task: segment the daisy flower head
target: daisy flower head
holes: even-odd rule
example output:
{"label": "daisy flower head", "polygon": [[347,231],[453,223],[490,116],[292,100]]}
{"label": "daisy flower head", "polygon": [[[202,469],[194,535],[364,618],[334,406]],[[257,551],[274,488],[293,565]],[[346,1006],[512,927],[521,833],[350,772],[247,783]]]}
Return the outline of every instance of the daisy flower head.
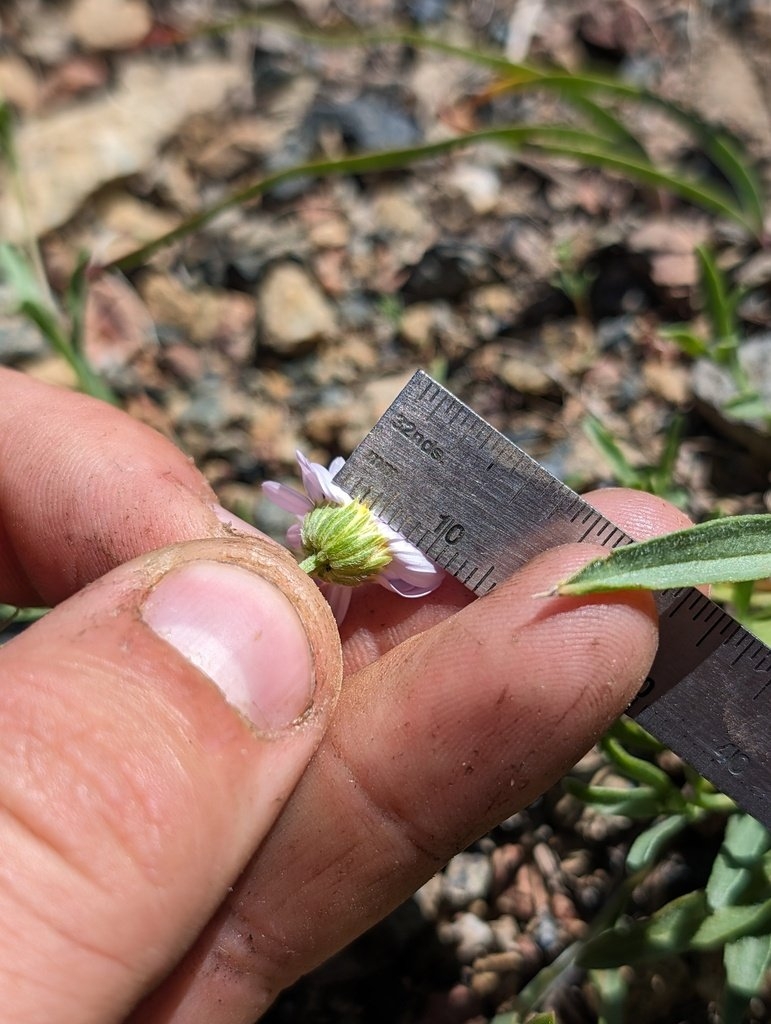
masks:
{"label": "daisy flower head", "polygon": [[263,492],[273,503],[297,516],[287,532],[287,544],[301,555],[300,567],[315,578],[331,606],[338,624],[342,622],[350,603],[352,588],[364,582],[374,582],[403,597],[423,597],[435,590],[445,573],[401,535],[383,522],[364,504],[335,483],[333,477],[344,466],[343,458],[336,458],[328,468],[309,461],[299,450],[296,454],[305,494],[279,482],[269,481],[262,484]]}

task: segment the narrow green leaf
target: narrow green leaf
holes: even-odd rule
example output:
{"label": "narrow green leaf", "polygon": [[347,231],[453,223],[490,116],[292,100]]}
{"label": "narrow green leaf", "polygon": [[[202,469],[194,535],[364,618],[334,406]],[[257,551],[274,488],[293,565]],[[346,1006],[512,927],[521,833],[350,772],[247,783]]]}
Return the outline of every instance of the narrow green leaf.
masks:
{"label": "narrow green leaf", "polygon": [[552,90],[576,106],[595,94],[657,107],[685,127],[699,142],[700,146],[725,176],[737,199],[741,222],[757,235],[762,233],[765,205],[763,192],[758,176],[748,162],[741,143],[723,127],[718,128],[674,103],[620,79],[593,73],[578,73],[538,69],[529,65],[513,63],[496,53],[459,46],[415,32],[394,31],[376,32],[318,31],[304,19],[295,17],[290,21],[270,14],[243,15],[222,23],[201,27],[200,34],[221,34],[243,25],[277,25],[294,36],[322,46],[361,47],[393,43],[418,49],[431,50],[487,68],[499,74],[507,88],[542,88]]}
{"label": "narrow green leaf", "polygon": [[606,109],[592,100],[588,96],[576,94],[570,98],[572,105],[582,112],[594,122],[604,138],[639,158],[650,162],[649,156],[642,144],[630,130],[617,118]]}
{"label": "narrow green leaf", "polygon": [[25,301],[41,302],[41,294],[35,274],[30,261],[16,248],[4,243],[0,247],[0,273],[10,286],[18,305]]}
{"label": "narrow green leaf", "polygon": [[721,340],[730,340],[736,345],[735,329],[732,319],[731,306],[727,284],[723,273],[718,266],[712,254],[706,246],[700,245],[695,249],[700,271],[700,279],[708,314],[714,329],[715,338]]}
{"label": "narrow green leaf", "polygon": [[771,927],[771,899],[761,903],[743,906],[723,906],[707,916],[693,933],[691,944],[692,948],[703,950],[716,948],[730,941],[744,936],[768,932]]}
{"label": "narrow green leaf", "polygon": [[625,1005],[628,988],[628,984],[622,973],[617,970],[608,969],[590,971],[590,980],[596,989],[599,999],[598,1024],[624,1024],[625,1016]]}
{"label": "narrow green leaf", "polygon": [[16,154],[14,142],[14,115],[11,107],[4,99],[0,99],[0,159],[4,160],[10,169],[15,172],[17,168]]}
{"label": "narrow green leaf", "polygon": [[639,786],[626,789],[585,784],[575,779],[568,777],[563,780],[563,786],[568,792],[605,813],[622,815],[632,818],[641,818],[648,819],[656,817],[666,809],[656,791],[648,787]]}
{"label": "narrow green leaf", "polygon": [[627,745],[655,753],[659,753],[667,748],[663,744],[634,720],[625,716],[623,716],[614,722],[608,731],[607,735],[612,736]]}
{"label": "narrow green leaf", "polygon": [[73,350],[78,353],[83,354],[83,337],[88,287],[88,276],[89,254],[84,252],[80,254],[64,295],[64,304],[69,314],[70,320],[70,343]]}
{"label": "narrow green leaf", "polygon": [[655,862],[661,851],[673,837],[687,826],[689,820],[683,815],[674,815],[663,818],[638,836],[633,843],[627,856],[626,863],[628,870],[634,872],[650,866]]}
{"label": "narrow green leaf", "polygon": [[705,340],[697,335],[689,329],[676,326],[671,326],[663,329],[661,333],[665,337],[673,341],[688,355],[694,358],[702,358],[710,356],[710,349]]}
{"label": "narrow green leaf", "polygon": [[335,175],[372,173],[404,166],[461,148],[487,142],[569,157],[581,162],[621,173],[643,184],[665,189],[692,203],[738,222],[749,230],[754,230],[743,211],[727,193],[654,166],[647,158],[620,153],[611,141],[604,141],[589,131],[554,125],[517,125],[485,129],[402,149],[355,155],[333,160],[310,161],[272,174],[230,195],[187,219],[173,230],[108,264],[107,268],[129,270],[144,263],[157,251],[203,227],[225,211],[253,200],[281,183],[301,177],[327,177]]}
{"label": "narrow green leaf", "polygon": [[589,413],[582,422],[583,431],[605,457],[612,468],[613,474],[618,483],[624,486],[639,489],[640,481],[638,472],[631,465],[617,443],[613,435],[598,418]]}
{"label": "narrow green leaf", "polygon": [[668,799],[676,790],[667,773],[649,761],[635,756],[628,752],[618,740],[606,735],[601,742],[601,747],[604,752],[628,778],[651,788],[663,799]]}
{"label": "narrow green leaf", "polygon": [[656,493],[662,493],[664,489],[671,486],[675,467],[685,429],[685,417],[675,414],[666,432],[664,447],[655,470],[655,477]]}
{"label": "narrow green leaf", "polygon": [[731,816],[727,821],[724,839],[716,857],[706,887],[706,897],[711,908],[716,909],[737,903],[741,898],[751,878],[751,870],[756,863],[771,847],[771,833],[750,815],[739,813]]}
{"label": "narrow green leaf", "polygon": [[707,916],[708,910],[703,891],[698,890],[686,894],[668,903],[648,919],[627,925],[620,924],[587,941],[576,959],[580,966],[593,969],[612,968],[658,959],[662,956],[683,952],[690,948],[693,936]]}
{"label": "narrow green leaf", "polygon": [[660,537],[616,548],[607,556],[592,561],[573,576],[557,585],[555,592],[564,595],[578,595],[622,589],[650,589],[657,590],[713,583],[760,579],[771,575],[771,513],[728,517],[710,521]]}
{"label": "narrow green leaf", "polygon": [[761,419],[771,415],[771,406],[759,394],[751,392],[747,394],[739,394],[723,403],[723,409],[739,419]]}

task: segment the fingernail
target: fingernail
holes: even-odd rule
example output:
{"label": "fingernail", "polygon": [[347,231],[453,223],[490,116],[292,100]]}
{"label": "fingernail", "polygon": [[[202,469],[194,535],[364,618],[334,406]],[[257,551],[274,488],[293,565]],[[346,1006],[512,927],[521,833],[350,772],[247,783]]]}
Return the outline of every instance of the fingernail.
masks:
{"label": "fingernail", "polygon": [[243,534],[253,536],[263,536],[263,534],[255,527],[228,510],[219,504],[215,504],[211,506],[212,510],[218,519],[225,525]]}
{"label": "fingernail", "polygon": [[309,644],[301,621],[287,597],[269,582],[245,568],[214,561],[191,562],[169,572],[148,596],[141,614],[148,626],[217,685],[228,701],[261,730],[270,731],[290,725],[310,707],[313,690],[313,667]]}

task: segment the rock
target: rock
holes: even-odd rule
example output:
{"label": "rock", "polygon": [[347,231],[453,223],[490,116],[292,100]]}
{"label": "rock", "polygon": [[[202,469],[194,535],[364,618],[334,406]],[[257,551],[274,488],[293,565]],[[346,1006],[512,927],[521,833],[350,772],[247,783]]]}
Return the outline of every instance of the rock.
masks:
{"label": "rock", "polygon": [[438,874],[433,876],[416,891],[413,897],[419,908],[423,917],[428,920],[434,920],[438,917],[441,900],[442,886],[442,875]]}
{"label": "rock", "polygon": [[58,387],[78,390],[78,384],[76,374],[68,362],[58,355],[51,355],[35,361],[25,368],[25,374],[34,379]]}
{"label": "rock", "polygon": [[[53,113],[25,121],[18,128],[15,139],[29,210],[30,227],[33,235],[41,235],[67,221],[88,195],[111,181],[141,172],[157,159],[158,148],[188,116],[217,108],[229,90],[242,79],[242,71],[234,60],[209,60],[181,65],[135,60],[131,61],[114,91]],[[0,235],[8,242],[20,242],[27,237],[24,220],[4,174],[0,178]]]}
{"label": "rock", "polygon": [[455,944],[457,958],[462,963],[470,964],[479,957],[491,952],[495,946],[495,936],[489,923],[470,913],[459,913],[452,922],[441,925],[438,930],[440,939],[449,944]]}
{"label": "rock", "polygon": [[[740,409],[733,411],[728,404],[740,394],[729,370],[706,359],[700,359],[694,364],[691,379],[692,389],[700,411],[716,430],[748,450],[761,467],[771,469],[771,429],[769,425],[769,415],[743,414]],[[741,342],[739,348],[739,362],[750,384],[767,410],[771,413],[771,332]]]}
{"label": "rock", "polygon": [[308,114],[302,131],[315,140],[330,130],[338,132],[347,148],[354,152],[371,152],[380,150],[404,148],[418,144],[423,136],[413,116],[406,108],[406,103],[397,89],[379,90],[366,90],[353,100],[346,102],[336,102],[320,99],[314,103]]}
{"label": "rock", "polygon": [[193,291],[188,289],[175,277],[162,273],[150,273],[141,278],[139,290],[154,322],[160,326],[174,329],[196,344],[215,344],[237,362],[246,362],[251,352],[257,314],[255,299],[240,292],[220,291],[201,287]]}
{"label": "rock", "polygon": [[449,181],[462,195],[473,212],[479,215],[490,213],[496,208],[501,192],[501,184],[500,177],[493,169],[470,163],[461,163],[454,168],[449,177]]}
{"label": "rock", "polygon": [[73,54],[66,60],[55,67],[45,79],[42,90],[42,104],[48,110],[68,102],[75,97],[81,97],[88,93],[104,87],[112,74],[107,60],[100,54]]}
{"label": "rock", "polygon": [[[506,973],[517,971],[521,967],[522,961],[522,954],[513,946],[510,950],[491,953],[478,959],[474,964],[474,969],[485,972]],[[495,921],[490,923],[494,925]]]}
{"label": "rock", "polygon": [[101,50],[120,50],[127,49],[137,44],[148,35],[153,24],[151,12],[143,0],[75,0],[69,14],[70,27],[77,41],[86,49]]}
{"label": "rock", "polygon": [[403,193],[394,189],[388,189],[378,193],[373,204],[373,213],[375,222],[379,230],[390,234],[414,237],[423,237],[430,233],[432,229],[423,208]]}
{"label": "rock", "polygon": [[287,262],[275,265],[266,275],[259,292],[259,343],[280,355],[286,356],[307,350],[320,342],[333,336],[337,330],[336,318],[331,306],[317,285],[301,267],[294,263]]}
{"label": "rock", "polygon": [[[45,66],[54,66],[65,60],[72,45],[72,37],[68,22],[68,12],[64,4],[47,4],[41,10],[42,4],[34,4],[24,20],[22,32],[19,41],[19,48],[25,56],[41,63]],[[4,16],[5,10],[11,4],[2,4]],[[5,28],[5,17],[3,18],[3,28]]]}
{"label": "rock", "polygon": [[686,290],[697,284],[700,275],[694,249],[707,241],[709,233],[709,220],[691,217],[674,218],[651,218],[629,236],[628,245],[632,251],[647,255],[651,262],[651,279],[657,285],[672,289]]}
{"label": "rock", "polygon": [[[45,353],[47,344],[40,331],[28,318],[22,315],[0,312],[0,365],[13,366],[28,359],[39,357]],[[14,309],[15,301],[5,302],[5,286],[0,293],[0,310]]]}
{"label": "rock", "polygon": [[111,189],[98,196],[93,205],[96,222],[92,236],[86,239],[87,248],[96,254],[100,263],[105,264],[118,259],[144,244],[170,231],[180,223],[179,216],[142,201],[122,190]]}
{"label": "rock", "polygon": [[0,97],[18,110],[27,114],[36,110],[40,104],[41,92],[39,77],[34,74],[28,63],[18,56],[13,54],[7,54],[0,57]]}
{"label": "rock", "polygon": [[455,909],[466,908],[473,900],[486,898],[491,886],[493,871],[490,859],[484,854],[467,852],[458,854],[450,860],[442,876],[442,897],[446,904]]}
{"label": "rock", "polygon": [[441,21],[446,14],[447,0],[406,0],[406,9],[409,16],[417,25],[426,25]]}
{"label": "rock", "polygon": [[417,264],[409,268],[406,279],[400,290],[402,298],[408,303],[438,299],[457,299],[472,289],[501,280],[494,263],[494,254],[482,247],[465,243],[448,241],[439,243],[427,250]]}
{"label": "rock", "polygon": [[437,316],[435,304],[429,303],[417,303],[406,308],[401,315],[399,323],[399,333],[411,348],[419,352],[425,351],[434,341]]}
{"label": "rock", "polygon": [[697,111],[708,123],[724,125],[762,143],[767,148],[771,143],[771,131],[766,104],[759,83],[740,41],[718,27],[708,18],[701,18],[691,40],[691,51],[689,55],[689,74],[673,76],[673,83],[678,82],[684,95],[677,97],[684,101],[686,106]]}
{"label": "rock", "polygon": [[126,367],[145,349],[157,345],[154,323],[142,301],[132,286],[119,274],[105,274],[92,282],[87,291],[84,326],[84,350],[91,365],[99,372],[110,376]]}

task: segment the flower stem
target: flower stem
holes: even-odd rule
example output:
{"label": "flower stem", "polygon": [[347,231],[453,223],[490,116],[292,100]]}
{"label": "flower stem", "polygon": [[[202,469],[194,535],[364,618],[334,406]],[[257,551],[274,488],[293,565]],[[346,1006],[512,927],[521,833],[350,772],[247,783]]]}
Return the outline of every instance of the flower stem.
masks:
{"label": "flower stem", "polygon": [[314,575],[323,563],[323,559],[320,558],[318,553],[313,553],[299,563],[299,568],[309,575]]}

